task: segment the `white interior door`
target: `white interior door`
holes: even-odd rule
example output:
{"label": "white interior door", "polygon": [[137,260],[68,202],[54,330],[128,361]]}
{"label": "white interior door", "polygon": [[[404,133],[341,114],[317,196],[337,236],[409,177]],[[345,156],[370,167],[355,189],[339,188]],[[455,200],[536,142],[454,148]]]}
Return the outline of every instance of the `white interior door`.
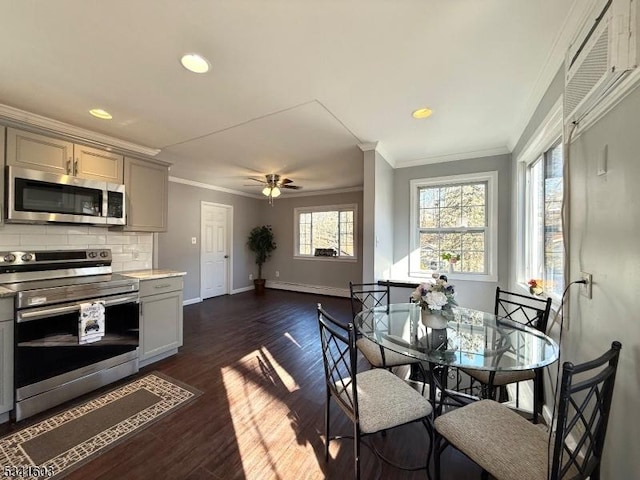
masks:
{"label": "white interior door", "polygon": [[230,264],[229,229],[230,207],[202,202],[201,207],[201,298],[204,299],[229,293],[229,274]]}

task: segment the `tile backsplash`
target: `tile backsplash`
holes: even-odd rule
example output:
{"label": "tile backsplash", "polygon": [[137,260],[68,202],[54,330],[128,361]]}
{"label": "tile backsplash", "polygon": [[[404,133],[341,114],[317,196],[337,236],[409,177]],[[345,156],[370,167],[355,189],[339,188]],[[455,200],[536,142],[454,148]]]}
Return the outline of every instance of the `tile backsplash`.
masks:
{"label": "tile backsplash", "polygon": [[113,258],[112,267],[114,272],[152,268],[153,256],[153,234],[111,231],[104,227],[66,225],[62,226],[54,225],[32,225],[6,224],[0,226],[0,251],[47,250],[59,250],[97,248],[111,248]]}

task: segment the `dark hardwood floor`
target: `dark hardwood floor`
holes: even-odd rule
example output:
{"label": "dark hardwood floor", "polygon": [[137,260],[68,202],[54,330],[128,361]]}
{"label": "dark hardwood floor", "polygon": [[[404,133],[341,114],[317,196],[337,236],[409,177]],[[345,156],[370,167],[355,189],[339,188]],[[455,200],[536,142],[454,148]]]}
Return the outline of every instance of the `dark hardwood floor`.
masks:
{"label": "dark hardwood floor", "polygon": [[[251,292],[211,299],[184,309],[184,344],[179,354],[143,369],[139,375],[156,370],[201,390],[203,394],[198,399],[132,437],[69,475],[71,480],[154,479],[340,479],[352,477],[353,453],[351,440],[332,441],[330,462],[325,464],[323,450],[324,382],[315,306],[320,301],[327,310],[345,321],[351,317],[348,299],[270,290],[265,295],[259,298]],[[390,431],[385,438],[379,434],[367,438],[389,457],[402,464],[424,464],[427,448],[426,432],[421,424],[412,424]],[[362,448],[362,479],[375,478],[379,465],[382,479],[426,479],[425,471],[405,472],[379,462],[368,448]],[[473,463],[457,452],[449,451],[442,456],[444,480],[480,478],[480,471]],[[332,433],[351,434],[351,424],[334,404],[332,410]]]}

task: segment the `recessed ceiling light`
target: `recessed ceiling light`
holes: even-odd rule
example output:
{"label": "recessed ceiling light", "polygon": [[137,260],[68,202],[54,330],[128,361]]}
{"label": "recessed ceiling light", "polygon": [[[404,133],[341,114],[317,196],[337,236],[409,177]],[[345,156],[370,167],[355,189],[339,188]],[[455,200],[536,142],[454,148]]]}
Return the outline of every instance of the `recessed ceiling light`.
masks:
{"label": "recessed ceiling light", "polygon": [[418,119],[422,119],[427,118],[433,114],[432,110],[428,108],[422,108],[415,110],[412,114],[413,118]]}
{"label": "recessed ceiling light", "polygon": [[181,59],[181,63],[183,67],[192,72],[197,73],[204,73],[208,72],[210,68],[210,64],[207,59],[198,54],[191,53],[189,54],[185,54]]}
{"label": "recessed ceiling light", "polygon": [[112,115],[108,112],[102,109],[96,108],[97,109],[92,109],[88,112],[95,117],[101,119],[108,120],[112,119]]}

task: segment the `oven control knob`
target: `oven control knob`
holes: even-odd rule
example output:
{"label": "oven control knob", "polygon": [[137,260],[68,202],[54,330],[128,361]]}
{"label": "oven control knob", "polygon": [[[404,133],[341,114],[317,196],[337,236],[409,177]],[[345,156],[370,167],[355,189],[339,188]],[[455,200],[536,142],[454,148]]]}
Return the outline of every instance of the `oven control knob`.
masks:
{"label": "oven control knob", "polygon": [[101,251],[100,254],[101,257],[104,258],[108,257],[108,255],[109,255],[107,251]]}
{"label": "oven control knob", "polygon": [[21,260],[27,262],[33,260],[33,255],[30,253],[26,253],[22,255]]}
{"label": "oven control knob", "polygon": [[4,262],[11,263],[9,262],[14,262],[16,259],[15,255],[13,254],[8,254],[4,256]]}
{"label": "oven control knob", "polygon": [[98,254],[94,251],[90,251],[88,255],[91,258],[96,258]]}

